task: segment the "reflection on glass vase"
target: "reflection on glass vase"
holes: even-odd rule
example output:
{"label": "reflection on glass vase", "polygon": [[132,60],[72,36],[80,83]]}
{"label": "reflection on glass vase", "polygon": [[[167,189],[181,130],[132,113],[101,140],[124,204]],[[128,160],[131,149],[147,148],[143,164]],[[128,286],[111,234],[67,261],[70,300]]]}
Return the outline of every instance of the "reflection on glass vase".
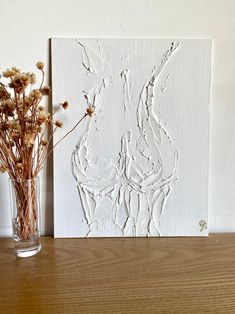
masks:
{"label": "reflection on glass vase", "polygon": [[39,226],[40,226],[40,206],[39,199],[40,201],[39,190],[39,178],[37,177],[32,179],[26,180],[14,180],[10,179],[10,192],[11,196],[12,218],[12,224],[13,236],[15,251],[16,256],[21,257],[27,257],[32,256],[36,254],[41,250]]}

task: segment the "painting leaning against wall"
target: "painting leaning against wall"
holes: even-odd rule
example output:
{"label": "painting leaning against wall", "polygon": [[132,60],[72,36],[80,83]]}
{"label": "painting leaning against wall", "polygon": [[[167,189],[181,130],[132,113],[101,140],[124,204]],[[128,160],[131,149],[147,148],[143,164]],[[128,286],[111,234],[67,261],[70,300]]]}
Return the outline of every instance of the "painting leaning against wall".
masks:
{"label": "painting leaning against wall", "polygon": [[54,38],[52,42],[53,105],[58,106],[58,100],[67,99],[78,105],[71,108],[64,123],[64,132],[71,128],[88,104],[94,106],[95,114],[61,144],[54,154],[54,220],[56,237],[159,236],[199,236],[208,234],[207,222],[208,210],[208,166],[211,46],[211,40],[196,40],[142,39]]}

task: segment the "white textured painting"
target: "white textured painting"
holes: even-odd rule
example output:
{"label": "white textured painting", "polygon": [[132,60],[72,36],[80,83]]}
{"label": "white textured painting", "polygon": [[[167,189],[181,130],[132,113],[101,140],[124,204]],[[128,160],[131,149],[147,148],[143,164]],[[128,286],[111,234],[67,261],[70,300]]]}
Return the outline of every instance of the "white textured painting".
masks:
{"label": "white textured painting", "polygon": [[70,104],[69,111],[58,113],[64,124],[62,131],[56,133],[54,141],[57,142],[67,131],[73,127],[86,110],[87,105],[94,105],[95,115],[86,119],[80,126],[55,149],[54,158],[54,224],[56,237],[95,237],[174,236],[204,236],[208,234],[208,164],[211,44],[210,40],[131,39],[113,39],[57,38],[52,40],[52,67],[53,103],[55,107],[63,100],[68,100]]}

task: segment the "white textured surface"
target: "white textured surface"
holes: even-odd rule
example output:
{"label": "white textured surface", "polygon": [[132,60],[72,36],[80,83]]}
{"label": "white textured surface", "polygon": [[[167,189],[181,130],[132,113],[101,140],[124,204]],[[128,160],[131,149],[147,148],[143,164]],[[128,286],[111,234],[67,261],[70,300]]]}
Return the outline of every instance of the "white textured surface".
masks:
{"label": "white textured surface", "polygon": [[[227,0],[113,0],[39,0],[0,0],[0,10],[1,14],[0,25],[1,29],[0,66],[3,69],[14,64],[26,70],[32,70],[32,65],[40,58],[49,66],[49,43],[48,38],[58,36],[67,36],[72,37],[81,36],[100,37],[104,36],[111,37],[130,37],[195,38],[213,38],[213,56],[211,126],[210,171],[210,190],[209,217],[210,231],[216,232],[227,231],[235,231],[235,195],[234,191],[235,181],[235,135],[234,131],[235,119],[235,61],[234,57],[235,45],[235,0]],[[42,232],[53,233],[52,220],[52,188],[50,184],[46,184],[45,174],[43,175],[42,196],[43,217]],[[0,235],[8,235],[10,230],[9,209],[7,195],[8,187],[7,180],[1,176],[0,181]],[[53,174],[49,169],[48,182]]]}
{"label": "white textured surface", "polygon": [[[134,236],[207,235],[208,229],[201,229],[200,220],[207,224],[208,208],[209,113],[211,59],[211,40],[117,39],[52,39],[52,62],[53,104],[56,109],[61,99],[65,99],[65,93],[69,93],[69,102],[81,105],[72,107],[67,112],[62,134],[55,133],[55,143],[76,124],[86,107],[86,100],[95,106],[95,116],[87,121],[60,144],[60,149],[54,152],[54,201],[55,237],[94,236]],[[58,114],[58,118],[62,119],[65,113],[62,109]],[[65,188],[71,192],[64,194]]]}

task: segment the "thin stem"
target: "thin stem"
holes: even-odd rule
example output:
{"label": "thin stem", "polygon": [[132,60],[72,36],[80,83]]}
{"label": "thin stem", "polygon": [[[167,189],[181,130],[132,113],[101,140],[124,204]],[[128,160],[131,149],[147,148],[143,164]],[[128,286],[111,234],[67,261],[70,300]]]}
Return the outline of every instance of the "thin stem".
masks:
{"label": "thin stem", "polygon": [[[71,133],[76,129],[76,128],[82,121],[87,115],[88,117],[88,113],[85,113],[81,119],[75,124],[73,128],[69,131],[55,144],[47,154],[45,158],[43,160],[41,164],[41,166],[43,165],[46,158],[48,158],[57,145],[63,140]],[[40,168],[41,170],[41,167]]]}
{"label": "thin stem", "polygon": [[44,70],[42,68],[41,72],[42,70],[42,79],[41,84],[39,90],[41,90],[44,82],[45,74]]}

